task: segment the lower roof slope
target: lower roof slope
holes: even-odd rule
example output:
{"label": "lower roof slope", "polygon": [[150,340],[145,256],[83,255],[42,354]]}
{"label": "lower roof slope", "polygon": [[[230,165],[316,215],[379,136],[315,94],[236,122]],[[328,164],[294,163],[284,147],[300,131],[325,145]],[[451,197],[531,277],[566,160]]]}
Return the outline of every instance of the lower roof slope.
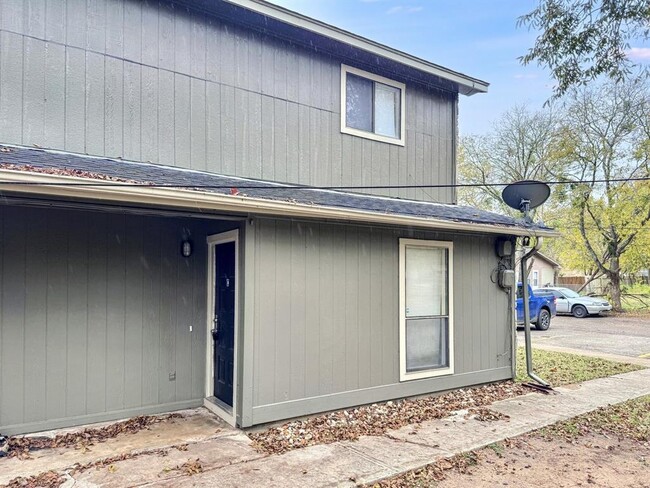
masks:
{"label": "lower roof slope", "polygon": [[[134,162],[39,149],[13,146],[0,146],[0,191],[28,191],[28,185],[17,184],[14,177],[10,183],[8,175],[25,172],[50,175],[55,179],[44,184],[54,188],[59,184],[78,187],[135,188],[163,188],[186,193],[188,200],[194,200],[197,194],[225,196],[242,203],[241,210],[256,215],[259,202],[285,203],[288,210],[281,215],[292,216],[291,208],[332,209],[344,211],[338,215],[363,213],[368,219],[353,219],[374,222],[373,216],[392,216],[395,223],[400,224],[400,218],[404,220],[403,225],[420,225],[413,222],[412,218],[422,219],[422,227],[448,228],[458,230],[460,226],[451,224],[467,224],[467,231],[477,230],[474,226],[485,227],[486,231],[504,234],[525,235],[529,234],[554,235],[554,230],[539,224],[529,224],[520,219],[466,206],[426,202],[293,185],[216,174],[148,163]],[[70,181],[61,177],[75,177],[75,182]]]}

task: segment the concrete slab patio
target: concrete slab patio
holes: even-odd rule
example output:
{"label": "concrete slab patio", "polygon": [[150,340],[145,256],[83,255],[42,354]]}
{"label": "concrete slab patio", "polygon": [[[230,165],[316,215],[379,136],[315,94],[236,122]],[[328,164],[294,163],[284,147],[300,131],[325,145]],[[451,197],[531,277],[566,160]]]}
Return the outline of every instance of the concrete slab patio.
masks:
{"label": "concrete slab patio", "polygon": [[[134,458],[114,463],[111,467],[88,470],[70,477],[68,485],[78,487],[111,486],[158,486],[163,487],[205,486],[236,487],[259,486],[352,486],[372,482],[423,466],[444,457],[471,450],[551,424],[601,407],[650,394],[650,368],[556,389],[557,395],[531,394],[494,403],[488,408],[509,416],[509,420],[485,421],[466,419],[462,412],[452,417],[403,427],[380,436],[363,437],[356,441],[347,441],[298,449],[279,455],[264,455],[254,450],[248,437],[236,430],[224,430],[212,436],[188,442],[187,450],[170,449],[163,455],[159,452],[145,452]],[[182,464],[199,459],[203,471],[189,476],[183,471]],[[0,470],[5,480],[4,461],[0,461]]]}

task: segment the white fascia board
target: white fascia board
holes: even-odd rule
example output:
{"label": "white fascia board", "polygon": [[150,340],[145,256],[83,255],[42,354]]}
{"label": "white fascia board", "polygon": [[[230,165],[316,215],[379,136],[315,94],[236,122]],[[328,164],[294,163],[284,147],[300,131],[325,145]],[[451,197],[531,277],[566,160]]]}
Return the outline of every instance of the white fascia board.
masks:
{"label": "white fascia board", "polygon": [[[301,218],[401,226],[409,226],[439,230],[522,236],[538,236],[555,237],[559,235],[553,230],[530,229],[490,224],[458,222],[432,218],[366,211],[361,209],[345,209],[286,201],[274,200],[185,189],[138,186],[109,181],[22,171],[0,170],[0,191],[34,195],[64,197],[168,207],[198,210],[208,212],[233,213],[262,216]],[[66,182],[78,186],[65,186]],[[98,182],[96,186],[91,185],[94,181]]]}
{"label": "white fascia board", "polygon": [[489,83],[457,72],[357,35],[274,4],[261,0],[223,0],[229,3],[254,12],[344,43],[424,72],[453,82],[459,85],[461,93],[468,96],[478,93],[484,93],[488,91]]}

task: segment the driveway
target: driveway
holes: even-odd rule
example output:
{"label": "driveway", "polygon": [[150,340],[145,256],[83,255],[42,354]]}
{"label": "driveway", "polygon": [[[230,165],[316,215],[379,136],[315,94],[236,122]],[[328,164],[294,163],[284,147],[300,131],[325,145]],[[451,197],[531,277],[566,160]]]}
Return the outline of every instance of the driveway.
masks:
{"label": "driveway", "polygon": [[[613,355],[633,357],[650,357],[650,316],[615,316],[596,316],[579,319],[569,316],[557,316],[552,319],[550,329],[546,331],[538,331],[532,327],[532,334],[533,346],[575,349],[593,353],[603,353]],[[518,329],[518,345],[524,345],[523,327]]]}

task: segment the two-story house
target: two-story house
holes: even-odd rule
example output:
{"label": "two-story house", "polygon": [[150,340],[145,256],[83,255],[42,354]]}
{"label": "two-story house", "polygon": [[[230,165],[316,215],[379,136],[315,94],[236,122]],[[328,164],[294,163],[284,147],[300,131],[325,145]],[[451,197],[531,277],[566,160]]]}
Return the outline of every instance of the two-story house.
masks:
{"label": "two-story house", "polygon": [[205,405],[233,424],[244,427],[290,417],[512,378],[512,294],[497,285],[494,270],[512,266],[512,258],[495,254],[496,241],[550,230],[454,203],[458,98],[488,91],[486,83],[260,0],[1,0],[0,9],[0,433],[12,434]]}

